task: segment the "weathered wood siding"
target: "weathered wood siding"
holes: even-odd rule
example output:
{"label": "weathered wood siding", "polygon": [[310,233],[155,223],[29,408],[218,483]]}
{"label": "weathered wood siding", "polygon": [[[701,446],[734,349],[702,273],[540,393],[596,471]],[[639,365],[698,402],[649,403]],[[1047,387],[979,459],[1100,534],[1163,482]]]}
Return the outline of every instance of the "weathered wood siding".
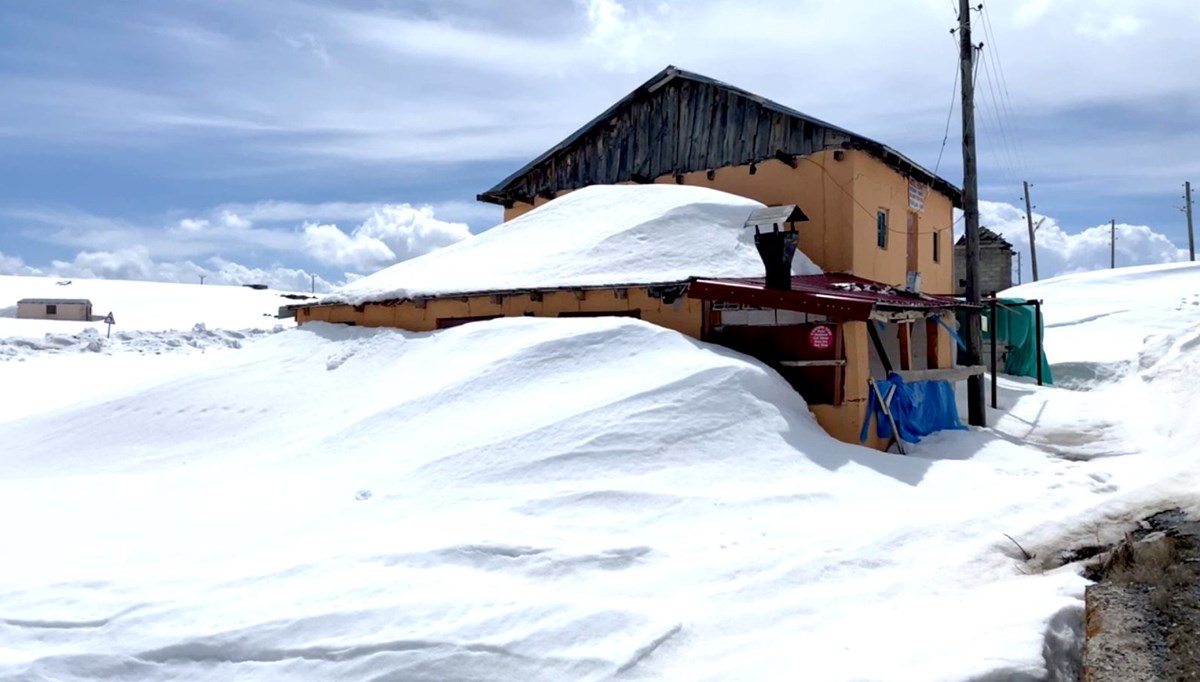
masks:
{"label": "weathered wood siding", "polygon": [[638,91],[631,100],[572,144],[565,146],[512,182],[504,192],[508,201],[532,203],[536,197],[552,197],[561,191],[593,185],[627,182],[647,182],[659,176],[750,164],[774,158],[807,155],[826,149],[837,148],[851,141],[846,135],[818,124],[775,111],[750,98],[714,85],[685,79],[673,79],[654,92]]}

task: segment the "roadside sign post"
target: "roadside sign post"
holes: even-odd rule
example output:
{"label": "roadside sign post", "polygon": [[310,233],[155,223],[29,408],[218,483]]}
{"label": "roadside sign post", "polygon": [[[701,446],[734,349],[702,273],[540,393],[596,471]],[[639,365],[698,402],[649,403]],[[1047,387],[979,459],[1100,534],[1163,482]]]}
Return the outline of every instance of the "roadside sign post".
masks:
{"label": "roadside sign post", "polygon": [[111,310],[104,319],[104,322],[107,326],[106,338],[110,338],[111,334],[111,328],[115,323],[115,319]]}

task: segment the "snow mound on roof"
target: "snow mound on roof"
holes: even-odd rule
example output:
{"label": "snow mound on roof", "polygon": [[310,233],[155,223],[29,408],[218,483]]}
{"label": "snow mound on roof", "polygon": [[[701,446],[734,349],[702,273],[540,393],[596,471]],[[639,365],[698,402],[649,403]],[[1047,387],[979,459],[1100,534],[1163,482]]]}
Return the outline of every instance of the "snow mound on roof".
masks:
{"label": "snow mound on roof", "polygon": [[[750,212],[764,204],[746,198],[707,188],[670,185],[616,185],[587,187],[562,196],[519,217],[459,243],[395,265],[343,287],[324,301],[354,303],[428,296],[542,288],[672,282],[697,276],[720,277],[751,277],[763,275],[763,266],[753,243],[753,230],[742,227]],[[820,270],[804,254],[797,252],[793,266],[794,274],[820,274]]]}

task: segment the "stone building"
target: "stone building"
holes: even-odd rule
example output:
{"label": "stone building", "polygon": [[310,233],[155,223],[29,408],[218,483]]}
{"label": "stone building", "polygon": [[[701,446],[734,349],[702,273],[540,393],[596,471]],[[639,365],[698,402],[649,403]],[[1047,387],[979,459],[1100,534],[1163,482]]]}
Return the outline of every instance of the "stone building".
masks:
{"label": "stone building", "polygon": [[[1001,236],[985,227],[980,227],[980,279],[981,295],[985,297],[994,295],[1013,286],[1012,275],[1013,246]],[[955,246],[954,265],[955,293],[960,296],[965,295],[966,285],[966,244],[965,235],[957,241]]]}

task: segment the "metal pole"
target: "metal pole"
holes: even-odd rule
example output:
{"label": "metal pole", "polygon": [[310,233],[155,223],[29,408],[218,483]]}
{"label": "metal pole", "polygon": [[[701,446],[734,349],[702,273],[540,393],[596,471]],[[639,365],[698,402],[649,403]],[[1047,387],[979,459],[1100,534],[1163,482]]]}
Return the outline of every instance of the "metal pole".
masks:
{"label": "metal pole", "polygon": [[1115,269],[1115,219],[1112,219],[1110,226],[1110,269]]}
{"label": "metal pole", "polygon": [[1024,180],[1024,193],[1029,240],[1029,244],[1031,255],[1031,260],[1032,280],[1035,282],[1039,280],[1038,273],[1035,240],[1035,230],[1032,219],[1032,210],[1029,190],[1030,186],[1028,182]]}
{"label": "metal pole", "polygon": [[993,409],[998,409],[998,393],[997,384],[998,362],[998,347],[997,343],[998,331],[998,317],[997,313],[998,307],[996,299],[992,298],[990,305],[990,310],[989,331],[991,356],[990,360],[991,378],[991,402]]}
{"label": "metal pole", "polygon": [[1018,285],[1023,283],[1022,276],[1023,276],[1022,269],[1022,263],[1021,252],[1017,251],[1016,253],[1018,261],[1018,266],[1017,275]]}
{"label": "metal pole", "polygon": [[[980,242],[975,122],[974,117],[974,47],[971,41],[970,0],[959,0],[959,34],[962,112],[962,148],[964,172],[963,199],[966,246],[966,301],[975,306],[967,309],[966,364],[974,366],[979,364],[982,346],[981,321],[981,302],[979,256]],[[977,426],[986,426],[986,412],[983,377],[977,374],[968,377],[968,423]]]}
{"label": "metal pole", "polygon": [[1190,261],[1195,261],[1195,245],[1193,229],[1193,217],[1191,191],[1191,183],[1189,181],[1185,183],[1185,207],[1187,219],[1188,237]]}
{"label": "metal pole", "polygon": [[1035,314],[1035,339],[1036,361],[1036,375],[1038,387],[1043,385],[1043,368],[1042,364],[1043,354],[1043,332],[1042,323],[1041,300],[1034,300]]}

